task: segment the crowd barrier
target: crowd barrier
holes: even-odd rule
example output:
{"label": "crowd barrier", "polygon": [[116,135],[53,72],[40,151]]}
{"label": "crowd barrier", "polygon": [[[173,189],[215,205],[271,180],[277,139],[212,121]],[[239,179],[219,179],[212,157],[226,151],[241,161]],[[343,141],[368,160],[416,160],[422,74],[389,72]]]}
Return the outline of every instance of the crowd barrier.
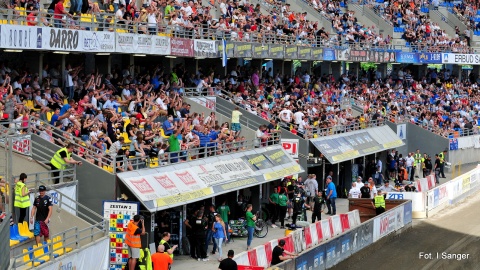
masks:
{"label": "crowd barrier", "polygon": [[366,247],[383,238],[394,233],[398,233],[411,226],[412,218],[412,205],[411,201],[406,201],[400,205],[376,217],[356,226],[346,230],[337,236],[328,240],[324,239],[320,244],[304,251],[300,256],[269,268],[269,270],[302,270],[307,269],[311,270],[326,269],[330,268]]}
{"label": "crowd barrier", "polygon": [[[361,225],[358,209],[344,214],[340,214],[311,224],[303,229],[298,229],[283,238],[272,240],[251,250],[238,254],[234,259],[239,266],[239,269],[263,269],[270,266],[272,258],[272,250],[278,245],[278,241],[283,239],[286,243],[284,249],[290,252],[294,252],[299,254],[320,244],[339,236],[348,231]],[[260,267],[258,268],[249,268],[251,267]]]}
{"label": "crowd barrier", "polygon": [[472,194],[480,190],[480,186],[477,181],[480,177],[480,167],[478,167],[449,181],[441,185],[435,186],[435,179],[434,175],[430,175],[425,178],[417,180],[415,183],[418,192],[388,192],[386,199],[399,199],[412,200],[412,218],[426,218],[434,215],[446,207],[446,206],[455,204]]}

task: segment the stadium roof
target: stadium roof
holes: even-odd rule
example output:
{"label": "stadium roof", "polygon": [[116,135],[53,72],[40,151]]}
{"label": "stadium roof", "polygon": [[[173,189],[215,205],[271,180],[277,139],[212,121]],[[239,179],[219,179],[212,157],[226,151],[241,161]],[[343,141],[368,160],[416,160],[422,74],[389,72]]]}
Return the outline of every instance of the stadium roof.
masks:
{"label": "stadium roof", "polygon": [[359,130],[346,133],[338,134],[320,138],[311,139],[311,141],[316,148],[324,155],[331,164],[334,164],[354,159],[360,157],[390,149],[399,147],[404,145],[403,141],[398,137],[390,127],[385,125],[382,126]]}

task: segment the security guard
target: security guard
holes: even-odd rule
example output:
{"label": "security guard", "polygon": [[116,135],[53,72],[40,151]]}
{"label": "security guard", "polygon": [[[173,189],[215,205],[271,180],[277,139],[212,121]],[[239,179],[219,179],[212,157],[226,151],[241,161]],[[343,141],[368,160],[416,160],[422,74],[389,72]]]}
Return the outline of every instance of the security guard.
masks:
{"label": "security guard", "polygon": [[208,225],[208,224],[205,218],[204,220],[203,214],[204,215],[203,211],[199,211],[195,220],[192,226],[193,234],[196,239],[196,241],[195,245],[197,258],[199,261],[201,260],[208,261],[207,256],[205,248],[206,236],[206,232]]}
{"label": "security guard", "polygon": [[[415,175],[418,176],[421,168],[422,162],[422,156],[419,149],[417,149],[415,155],[414,153],[415,165]],[[411,179],[413,179],[412,177]]]}
{"label": "security guard", "polygon": [[164,250],[173,260],[175,250],[178,246],[179,245],[174,245],[172,248],[168,242],[170,240],[170,236],[171,236],[169,232],[164,232],[162,235],[162,239],[159,244],[164,246]]}
{"label": "security guard", "polygon": [[51,169],[52,171],[56,171],[58,172],[53,172],[54,182],[56,184],[58,184],[60,180],[59,176],[60,172],[57,171],[59,170],[65,170],[68,163],[69,164],[74,164],[81,165],[82,163],[81,161],[77,161],[72,158],[71,157],[71,153],[72,153],[74,149],[74,145],[72,143],[68,143],[66,147],[60,149],[56,152],[52,158],[50,163]]}
{"label": "security guard", "polygon": [[372,201],[372,205],[376,210],[376,214],[378,215],[384,213],[386,208],[385,199],[382,193],[382,191],[378,190],[377,189],[377,194]]}
{"label": "security guard", "polygon": [[23,223],[24,220],[27,214],[27,210],[30,206],[29,190],[28,189],[25,184],[26,179],[27,181],[27,176],[25,173],[21,173],[18,182],[16,183],[15,190],[15,197],[14,206],[18,208],[19,208],[20,212],[18,222],[19,224]]}
{"label": "security guard", "polygon": [[444,152],[440,152],[438,156],[439,156],[440,160],[440,174],[442,178],[446,178],[444,172],[445,161],[445,157],[447,150],[442,151]]}

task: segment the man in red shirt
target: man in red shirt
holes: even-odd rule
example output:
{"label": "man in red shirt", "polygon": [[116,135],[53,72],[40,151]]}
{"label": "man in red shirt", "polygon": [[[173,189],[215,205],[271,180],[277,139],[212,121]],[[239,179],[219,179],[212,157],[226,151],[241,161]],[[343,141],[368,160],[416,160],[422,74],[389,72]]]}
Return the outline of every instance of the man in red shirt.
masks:
{"label": "man in red shirt", "polygon": [[26,19],[28,27],[29,26],[34,26],[38,24],[36,18],[38,11],[34,6],[33,8],[28,14]]}
{"label": "man in red shirt", "polygon": [[64,2],[64,0],[59,0],[57,4],[55,5],[54,14],[54,24],[56,28],[62,28],[62,19],[63,15],[66,15],[72,18],[74,16],[65,11],[63,4]]}
{"label": "man in red shirt", "polygon": [[165,246],[163,245],[159,245],[156,253],[152,255],[151,254],[152,268],[154,270],[168,270],[170,265],[173,263],[173,260],[168,253],[165,252]]}

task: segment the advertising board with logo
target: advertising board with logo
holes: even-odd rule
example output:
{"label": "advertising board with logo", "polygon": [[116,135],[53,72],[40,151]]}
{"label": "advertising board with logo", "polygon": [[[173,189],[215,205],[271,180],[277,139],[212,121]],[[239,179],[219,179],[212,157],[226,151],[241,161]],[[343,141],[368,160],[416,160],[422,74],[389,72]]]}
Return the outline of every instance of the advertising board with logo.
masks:
{"label": "advertising board with logo", "polygon": [[252,57],[255,58],[259,58],[264,59],[269,57],[269,47],[268,45],[258,44],[254,44],[252,45],[253,49],[253,52]]}
{"label": "advertising board with logo", "polygon": [[[227,57],[234,57],[234,43],[230,42],[227,42],[226,48],[227,52]],[[223,53],[223,46],[224,48],[222,41],[217,41],[217,46],[218,50],[217,57],[222,57]]]}
{"label": "advertising board with logo", "polygon": [[250,43],[244,43],[242,43],[238,42],[234,43],[234,55],[235,57],[244,58],[248,58],[252,57],[252,44]]}
{"label": "advertising board with logo", "polygon": [[285,46],[285,59],[289,59],[294,60],[298,59],[298,51],[297,46]]}
{"label": "advertising board with logo", "polygon": [[284,47],[283,45],[273,44],[269,44],[269,57],[275,59],[283,59],[284,57]]}
{"label": "advertising board with logo", "polygon": [[433,64],[441,64],[442,62],[442,54],[440,53],[429,53],[421,52],[423,53],[418,53],[418,58],[420,63]]}
{"label": "advertising board with logo", "polygon": [[312,59],[313,60],[317,60],[319,61],[324,60],[323,57],[323,48],[313,47],[312,49],[311,47]]}
{"label": "advertising board with logo", "polygon": [[293,158],[297,159],[298,158],[299,144],[299,140],[297,139],[286,139],[282,138],[281,141],[282,146],[285,151],[290,154]]}
{"label": "advertising board with logo", "polygon": [[[110,32],[95,32],[71,29],[53,28],[43,28],[42,33],[43,33],[42,38],[43,49],[61,51],[75,51],[98,52],[115,52],[115,34]],[[129,52],[132,52],[131,47]]]}
{"label": "advertising board with logo", "polygon": [[138,54],[148,54],[163,55],[167,55],[171,53],[171,46],[169,37],[149,35],[140,35],[124,33],[116,33],[116,52],[130,53],[134,52]]}
{"label": "advertising board with logo", "polygon": [[14,25],[2,24],[0,27],[0,45],[2,48],[21,49],[43,49],[43,28],[39,27],[26,26]]}
{"label": "advertising board with logo", "polygon": [[298,58],[300,59],[311,60],[312,54],[311,48],[309,47],[298,47]]}
{"label": "advertising board with logo", "polygon": [[471,65],[480,65],[480,54],[461,54],[447,53],[443,53],[442,56],[442,63],[445,64],[452,64]]}
{"label": "advertising board with logo", "polygon": [[418,55],[417,53],[407,52],[397,52],[396,54],[396,58],[398,63],[419,63]]}
{"label": "advertising board with logo", "polygon": [[190,39],[178,38],[172,38],[170,39],[171,45],[171,54],[177,56],[189,57],[193,57],[194,55],[194,41]]}
{"label": "advertising board with logo", "polygon": [[194,45],[195,57],[205,57],[209,58],[218,56],[217,55],[217,45],[216,41],[206,40],[196,40],[198,39],[194,40]]}

